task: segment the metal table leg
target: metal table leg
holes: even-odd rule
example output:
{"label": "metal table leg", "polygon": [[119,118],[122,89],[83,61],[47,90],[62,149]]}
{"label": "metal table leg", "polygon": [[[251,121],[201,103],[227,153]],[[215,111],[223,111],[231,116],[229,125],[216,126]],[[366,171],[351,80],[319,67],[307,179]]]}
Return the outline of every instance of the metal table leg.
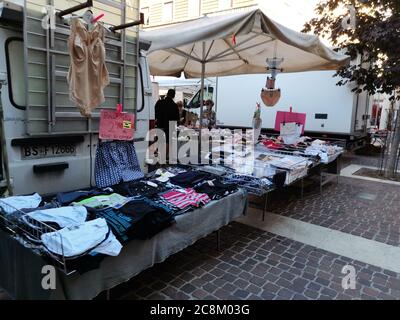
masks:
{"label": "metal table leg", "polygon": [[265,216],[267,207],[268,199],[268,193],[265,193],[264,200],[264,205],[263,210],[262,221],[265,221]]}
{"label": "metal table leg", "polygon": [[323,180],[323,174],[321,170],[320,175],[320,194],[322,194]]}
{"label": "metal table leg", "polygon": [[220,237],[220,233],[221,233],[220,229],[218,230],[217,231],[217,249],[219,252],[221,248],[220,243],[221,245]]}
{"label": "metal table leg", "polygon": [[303,199],[304,195],[304,178],[305,177],[301,178],[301,199]]}

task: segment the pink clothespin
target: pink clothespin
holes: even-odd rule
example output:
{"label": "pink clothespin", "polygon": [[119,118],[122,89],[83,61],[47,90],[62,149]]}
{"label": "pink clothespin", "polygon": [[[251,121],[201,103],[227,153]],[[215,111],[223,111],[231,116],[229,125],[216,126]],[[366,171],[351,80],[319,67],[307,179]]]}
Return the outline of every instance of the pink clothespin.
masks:
{"label": "pink clothespin", "polygon": [[290,106],[290,113],[292,113],[292,106]]}
{"label": "pink clothespin", "polygon": [[232,36],[232,44],[235,45],[236,45],[236,36],[234,33]]}
{"label": "pink clothespin", "polygon": [[118,115],[122,113],[122,104],[117,104],[116,109],[116,114]]}
{"label": "pink clothespin", "polygon": [[104,17],[104,15],[106,14],[102,13],[96,17],[92,19],[92,23],[95,23]]}

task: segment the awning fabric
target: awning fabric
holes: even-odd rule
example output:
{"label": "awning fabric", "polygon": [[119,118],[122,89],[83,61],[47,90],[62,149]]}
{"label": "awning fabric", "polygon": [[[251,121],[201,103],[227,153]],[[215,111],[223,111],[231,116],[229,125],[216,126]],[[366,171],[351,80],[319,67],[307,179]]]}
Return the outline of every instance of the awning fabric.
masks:
{"label": "awning fabric", "polygon": [[141,32],[140,38],[151,43],[148,53],[151,74],[155,76],[174,76],[179,77],[183,71],[186,78],[201,78],[202,64],[205,63],[205,77],[261,73],[268,73],[266,59],[275,57],[285,59],[280,66],[283,72],[296,72],[322,70],[334,70],[349,62],[349,57],[338,53],[324,45],[317,36],[296,32],[270,19],[260,9],[212,17],[205,17],[167,27]]}

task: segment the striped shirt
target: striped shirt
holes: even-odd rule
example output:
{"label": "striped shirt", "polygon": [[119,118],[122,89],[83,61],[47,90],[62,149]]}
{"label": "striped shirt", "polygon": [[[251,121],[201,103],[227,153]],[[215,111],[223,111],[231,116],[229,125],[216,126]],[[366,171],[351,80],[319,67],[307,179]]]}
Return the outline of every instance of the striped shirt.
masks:
{"label": "striped shirt", "polygon": [[161,197],[167,201],[180,209],[184,209],[190,206],[198,207],[202,205],[206,204],[211,201],[208,195],[200,193],[196,193],[193,189],[189,188],[184,189],[177,189],[164,193]]}

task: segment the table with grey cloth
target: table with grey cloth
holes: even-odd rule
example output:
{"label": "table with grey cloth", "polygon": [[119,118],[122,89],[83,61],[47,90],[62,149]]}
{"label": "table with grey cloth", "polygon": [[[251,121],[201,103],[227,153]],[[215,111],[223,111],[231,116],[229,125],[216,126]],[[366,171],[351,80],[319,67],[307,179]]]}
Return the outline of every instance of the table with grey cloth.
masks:
{"label": "table with grey cloth", "polygon": [[247,206],[247,195],[245,191],[241,190],[218,201],[213,201],[203,207],[176,217],[176,223],[148,240],[134,240],[125,245],[118,257],[106,257],[102,262],[99,269],[92,270],[82,274],[75,273],[68,276],[61,272],[57,272],[56,290],[44,290],[41,285],[43,277],[42,268],[46,263],[41,256],[35,254],[4,232],[0,230],[0,286],[9,293],[12,298],[19,299],[92,299],[102,292],[127,281],[144,270],[156,264],[162,262],[171,255],[184,249],[200,239],[228,224],[245,213]]}

